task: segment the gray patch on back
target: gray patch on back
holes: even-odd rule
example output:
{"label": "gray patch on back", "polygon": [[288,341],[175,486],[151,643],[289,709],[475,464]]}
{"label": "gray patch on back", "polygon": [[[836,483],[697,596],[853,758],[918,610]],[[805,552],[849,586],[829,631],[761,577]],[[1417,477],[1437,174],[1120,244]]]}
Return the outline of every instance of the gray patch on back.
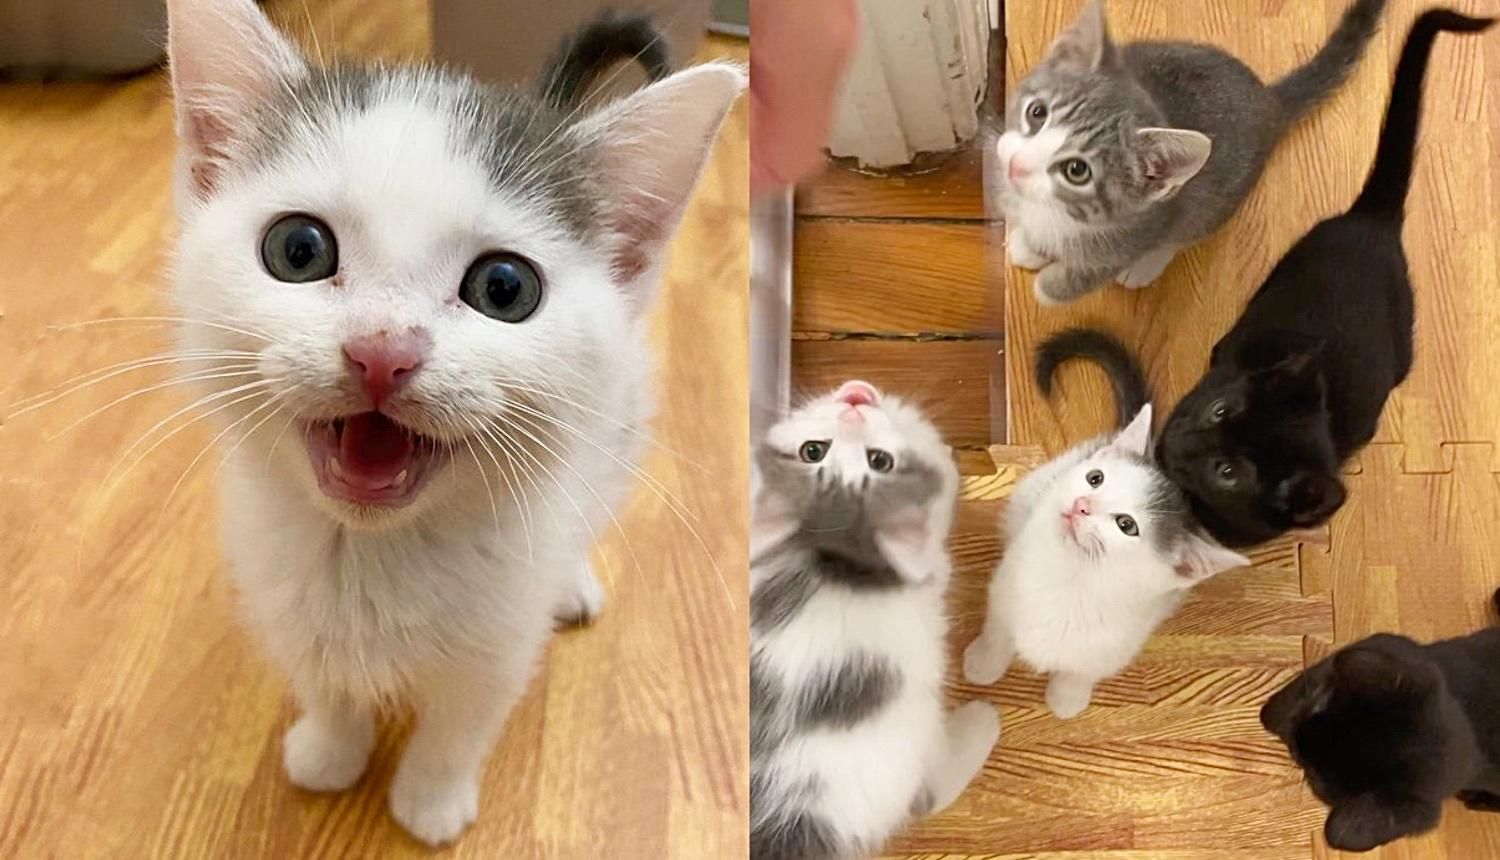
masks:
{"label": "gray patch on back", "polygon": [[[832,860],[845,856],[847,849],[830,823],[807,810],[810,803],[821,791],[821,786],[814,783],[794,788],[778,800],[769,798],[770,788],[766,777],[752,773],[750,780],[750,795],[752,814],[752,825],[749,841],[750,860]],[[775,808],[767,808],[768,803],[779,803]]]}
{"label": "gray patch on back", "polygon": [[557,218],[577,239],[589,236],[600,226],[602,200],[592,148],[560,130],[588,114],[565,115],[525,89],[491,87],[459,74],[431,66],[384,66],[369,64],[341,64],[326,68],[316,68],[273,89],[258,110],[249,139],[250,170],[318,148],[339,125],[339,120],[387,103],[411,103],[425,106],[450,121],[453,135],[450,145],[455,155],[473,160],[485,168],[495,189],[530,200]]}
{"label": "gray patch on back", "polygon": [[791,620],[816,591],[819,583],[817,574],[807,569],[793,567],[779,572],[758,585],[751,594],[751,628],[757,632],[765,632],[781,626]]}
{"label": "gray patch on back", "polygon": [[798,730],[806,732],[824,728],[847,729],[869,718],[886,706],[897,694],[902,682],[901,674],[886,659],[856,652],[839,665],[824,668],[818,675],[804,683],[797,691],[795,720]]}

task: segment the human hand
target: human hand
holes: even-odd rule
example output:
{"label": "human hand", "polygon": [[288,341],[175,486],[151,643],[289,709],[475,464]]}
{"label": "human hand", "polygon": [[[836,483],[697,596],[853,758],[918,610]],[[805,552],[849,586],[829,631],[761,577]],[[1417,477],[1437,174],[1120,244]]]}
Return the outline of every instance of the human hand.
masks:
{"label": "human hand", "polygon": [[838,83],[859,39],[857,0],[751,0],[751,192],[753,197],[797,184],[817,173],[824,163],[823,151],[830,135]]}

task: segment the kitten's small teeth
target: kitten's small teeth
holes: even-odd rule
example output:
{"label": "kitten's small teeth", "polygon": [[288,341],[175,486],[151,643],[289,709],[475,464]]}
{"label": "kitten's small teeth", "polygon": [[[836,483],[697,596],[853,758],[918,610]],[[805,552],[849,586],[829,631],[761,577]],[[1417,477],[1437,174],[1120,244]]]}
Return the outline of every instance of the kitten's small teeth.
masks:
{"label": "kitten's small teeth", "polygon": [[334,476],[342,479],[344,475],[343,471],[337,459],[330,457],[327,462],[330,473]]}
{"label": "kitten's small teeth", "polygon": [[405,484],[408,477],[408,470],[403,470],[399,472],[392,483],[392,487],[399,487]]}

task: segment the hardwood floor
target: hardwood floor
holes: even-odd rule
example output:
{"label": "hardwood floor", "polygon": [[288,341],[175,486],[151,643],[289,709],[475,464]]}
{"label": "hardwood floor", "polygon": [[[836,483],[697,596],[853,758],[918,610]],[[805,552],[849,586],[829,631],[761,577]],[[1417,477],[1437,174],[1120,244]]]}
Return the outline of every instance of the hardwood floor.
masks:
{"label": "hardwood floor", "polygon": [[[1015,672],[994,689],[965,685],[955,662],[982,622],[985,584],[1000,551],[994,519],[1013,482],[1030,464],[1106,427],[1113,405],[1102,375],[1092,369],[1064,369],[1056,404],[1043,401],[1030,382],[1031,350],[1046,333],[1087,320],[1117,331],[1142,353],[1161,403],[1172,404],[1206,367],[1207,352],[1278,257],[1313,223],[1348,206],[1368,167],[1401,43],[1422,2],[1392,0],[1384,27],[1350,84],[1284,142],[1245,208],[1220,234],[1175,263],[1156,286],[1133,293],[1114,288],[1062,310],[1039,308],[1031,294],[1031,274],[1005,268],[997,229],[963,229],[983,212],[978,160],[921,179],[885,181],[832,172],[804,194],[799,228],[797,382],[810,391],[854,375],[925,397],[960,452],[965,484],[956,535],[952,646],[954,699],[986,697],[1002,706],[1002,742],[977,780],[955,806],[897,839],[888,856],[908,860],[1147,860],[1303,860],[1335,856],[1320,835],[1324,812],[1256,717],[1264,698],[1331,647],[1386,629],[1425,639],[1466,633],[1490,622],[1487,597],[1500,583],[1500,538],[1494,527],[1500,502],[1499,306],[1491,298],[1500,270],[1500,37],[1441,37],[1428,77],[1426,111],[1405,239],[1418,295],[1417,367],[1387,408],[1378,438],[1349,471],[1350,501],[1319,540],[1281,542],[1255,551],[1256,567],[1210,580],[1158,634],[1134,667],[1102,687],[1091,709],[1071,722],[1056,721],[1046,710],[1038,677]],[[1222,44],[1267,78],[1279,75],[1316,51],[1346,5],[1343,1],[1207,0],[1189,4],[1112,0],[1108,11],[1116,38],[1178,37]],[[1438,832],[1363,856],[1439,860],[1500,856],[1500,816],[1469,812],[1450,802]],[[1006,3],[1007,81],[1030,69],[1082,5],[1081,0]],[[1500,14],[1493,0],[1453,4],[1474,13]]]}
{"label": "hardwood floor", "polygon": [[[427,853],[387,818],[384,799],[402,731],[384,731],[369,774],[349,793],[325,798],[294,789],[280,772],[281,736],[292,714],[284,686],[238,623],[214,537],[214,455],[183,471],[213,435],[196,424],[163,445],[113,494],[101,494],[105,477],[125,447],[186,401],[167,390],[141,396],[60,431],[124,393],[167,377],[151,369],[93,386],[0,427],[0,857],[395,857]],[[720,858],[742,855],[746,838],[746,449],[747,113],[742,105],[729,122],[678,240],[655,322],[661,410],[652,432],[681,456],[653,455],[647,470],[698,519],[688,528],[651,492],[641,492],[600,547],[611,602],[595,628],[561,634],[488,764],[479,821],[450,854],[462,857]],[[0,86],[0,410],[88,371],[164,348],[169,333],[159,324],[75,327],[87,320],[166,313],[162,272],[170,252],[171,113],[165,77],[157,74],[111,83]],[[402,57],[426,51],[425,2],[356,0],[268,3],[275,17],[352,55]],[[701,55],[747,60],[743,43],[714,39]]]}

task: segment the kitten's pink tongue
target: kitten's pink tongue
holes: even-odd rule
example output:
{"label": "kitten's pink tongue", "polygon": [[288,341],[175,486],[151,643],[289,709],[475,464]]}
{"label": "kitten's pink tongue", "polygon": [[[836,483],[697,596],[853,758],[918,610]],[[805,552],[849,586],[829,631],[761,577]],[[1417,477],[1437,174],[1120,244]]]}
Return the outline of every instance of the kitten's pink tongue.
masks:
{"label": "kitten's pink tongue", "polygon": [[339,442],[339,462],[345,480],[372,488],[379,488],[392,484],[401,471],[410,466],[414,449],[414,440],[404,429],[379,412],[366,412],[346,418]]}

